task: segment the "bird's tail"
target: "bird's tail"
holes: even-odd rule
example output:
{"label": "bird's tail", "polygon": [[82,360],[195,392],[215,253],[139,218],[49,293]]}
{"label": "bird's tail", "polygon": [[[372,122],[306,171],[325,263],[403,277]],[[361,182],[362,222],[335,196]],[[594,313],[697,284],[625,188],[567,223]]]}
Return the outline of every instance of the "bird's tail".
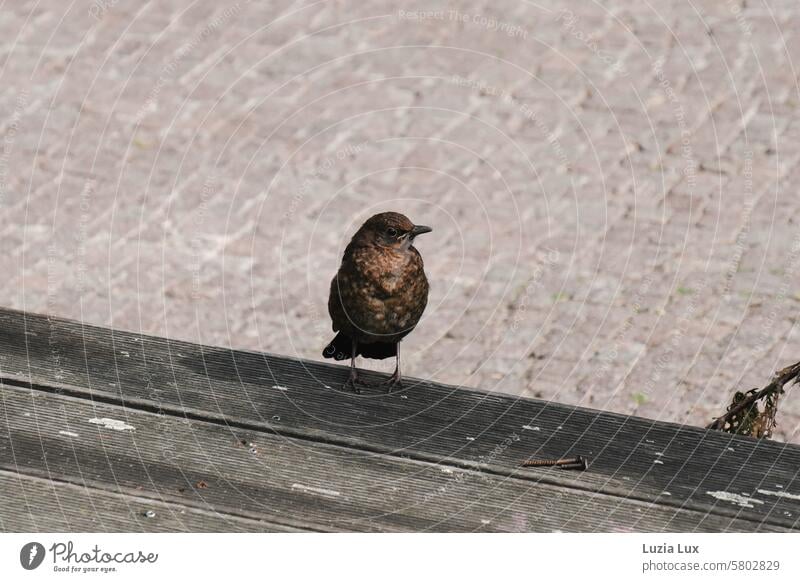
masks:
{"label": "bird's tail", "polygon": [[352,339],[340,331],[324,350],[322,354],[324,358],[332,358],[338,361],[360,355],[365,358],[376,359],[383,359],[395,357],[397,353],[397,343],[391,342],[359,343],[357,346],[357,353],[352,355]]}

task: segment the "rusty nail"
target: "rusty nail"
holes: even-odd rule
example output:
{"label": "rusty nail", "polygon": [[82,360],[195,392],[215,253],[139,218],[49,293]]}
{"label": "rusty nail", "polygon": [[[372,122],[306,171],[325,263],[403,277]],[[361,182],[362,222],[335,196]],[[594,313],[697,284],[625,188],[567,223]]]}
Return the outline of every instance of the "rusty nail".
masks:
{"label": "rusty nail", "polygon": [[585,458],[580,455],[574,458],[560,459],[530,459],[521,463],[521,466],[526,467],[558,467],[564,469],[578,469],[585,470],[588,466]]}

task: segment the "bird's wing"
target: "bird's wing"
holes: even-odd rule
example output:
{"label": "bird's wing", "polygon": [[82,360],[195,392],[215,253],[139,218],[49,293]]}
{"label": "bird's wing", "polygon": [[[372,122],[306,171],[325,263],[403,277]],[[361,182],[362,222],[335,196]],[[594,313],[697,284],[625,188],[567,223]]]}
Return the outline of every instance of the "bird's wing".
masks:
{"label": "bird's wing", "polygon": [[340,329],[337,323],[340,319],[342,306],[339,295],[338,284],[338,274],[332,278],[331,282],[328,305],[328,309],[332,322],[332,329],[335,333]]}

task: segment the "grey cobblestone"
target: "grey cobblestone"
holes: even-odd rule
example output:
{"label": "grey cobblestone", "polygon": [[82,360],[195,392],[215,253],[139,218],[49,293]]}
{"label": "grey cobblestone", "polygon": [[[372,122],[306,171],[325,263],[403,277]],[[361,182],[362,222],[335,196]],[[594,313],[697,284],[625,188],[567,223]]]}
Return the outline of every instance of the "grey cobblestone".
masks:
{"label": "grey cobblestone", "polygon": [[[436,228],[420,245],[432,284],[430,306],[420,326],[404,345],[406,371],[417,376],[685,423],[703,424],[723,409],[734,388],[762,385],[774,370],[800,358],[797,312],[800,305],[800,200],[793,188],[800,174],[798,95],[795,61],[800,53],[800,12],[794,0],[752,3],[672,0],[652,6],[613,1],[602,6],[575,1],[456,3],[424,21],[410,16],[426,3],[255,2],[138,2],[98,0],[68,6],[52,1],[12,3],[0,20],[0,271],[0,304],[194,341],[315,358],[329,337],[326,290],[347,239],[366,215],[392,207]],[[800,395],[789,394],[782,405],[777,438],[800,443]]]}

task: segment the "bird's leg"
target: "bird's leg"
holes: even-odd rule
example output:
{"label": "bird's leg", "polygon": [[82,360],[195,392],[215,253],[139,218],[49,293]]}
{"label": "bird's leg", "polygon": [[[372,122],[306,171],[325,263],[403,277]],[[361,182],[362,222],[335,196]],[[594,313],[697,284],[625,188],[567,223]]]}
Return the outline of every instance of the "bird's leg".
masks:
{"label": "bird's leg", "polygon": [[358,372],[355,363],[357,355],[357,341],[353,339],[352,341],[351,362],[349,376],[344,385],[344,388],[352,390],[355,394],[360,394],[361,391],[359,385]]}
{"label": "bird's leg", "polygon": [[398,341],[396,349],[396,368],[392,376],[383,384],[387,389],[387,393],[391,393],[394,388],[402,388],[402,379],[400,363],[400,344]]}

